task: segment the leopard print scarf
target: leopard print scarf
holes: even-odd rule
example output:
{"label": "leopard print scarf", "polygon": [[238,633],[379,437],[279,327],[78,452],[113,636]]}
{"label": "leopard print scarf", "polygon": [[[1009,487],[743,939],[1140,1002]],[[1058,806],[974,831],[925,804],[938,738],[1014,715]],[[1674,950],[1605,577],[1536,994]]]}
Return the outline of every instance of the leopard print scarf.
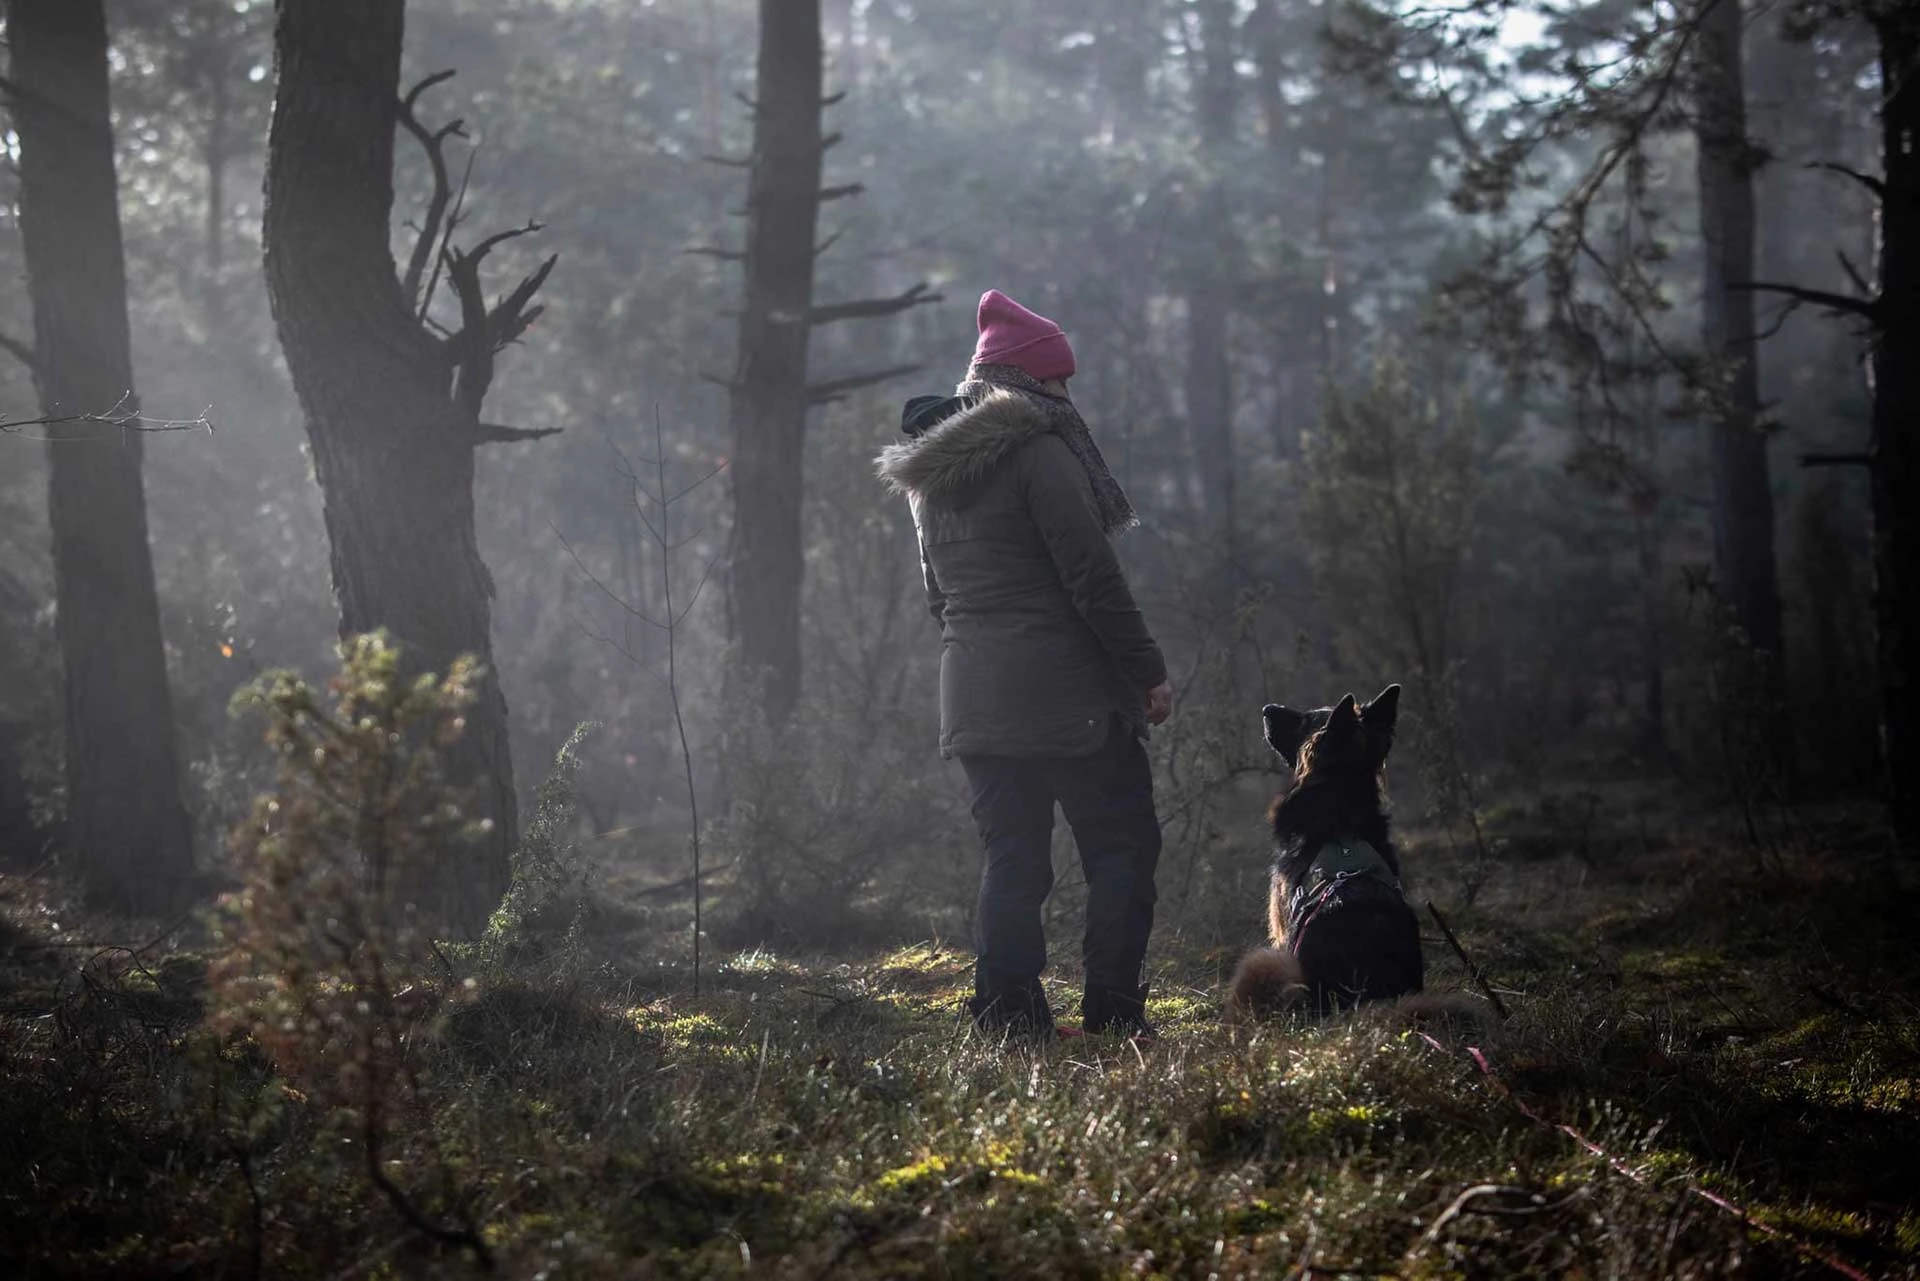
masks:
{"label": "leopard print scarf", "polygon": [[1112,473],[1082,416],[1070,400],[1048,392],[1040,382],[1013,365],[984,364],[971,366],[955,394],[973,400],[998,387],[1023,393],[1045,413],[1051,430],[1070,446],[1089,478],[1103,530],[1110,536],[1139,524],[1139,519],[1125,492]]}

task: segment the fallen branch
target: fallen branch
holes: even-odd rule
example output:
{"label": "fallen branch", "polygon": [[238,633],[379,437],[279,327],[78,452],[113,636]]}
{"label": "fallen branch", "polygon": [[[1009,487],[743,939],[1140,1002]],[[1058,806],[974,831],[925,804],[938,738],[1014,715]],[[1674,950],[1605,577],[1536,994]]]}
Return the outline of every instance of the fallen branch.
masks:
{"label": "fallen branch", "polygon": [[[1466,1189],[1440,1214],[1422,1237],[1414,1252],[1419,1253],[1434,1243],[1445,1229],[1463,1214],[1470,1212],[1506,1217],[1523,1217],[1557,1212],[1590,1194],[1588,1187],[1580,1185],[1557,1199],[1549,1200],[1539,1193],[1520,1187],[1479,1183]],[[1485,1203],[1494,1198],[1520,1199],[1520,1204]]]}
{"label": "fallen branch", "polygon": [[1471,978],[1492,1005],[1503,1021],[1509,1018],[1509,1011],[1476,964],[1472,960],[1430,898],[1426,903],[1427,909],[1440,928],[1446,939],[1466,967]]}
{"label": "fallen branch", "polygon": [[[1783,1243],[1807,1260],[1819,1263],[1849,1281],[1869,1281],[1867,1274],[1844,1258],[1791,1232],[1753,1217],[1745,1208],[1689,1179],[1684,1187],[1686,1192],[1731,1215],[1749,1228]],[[1543,1127],[1557,1130],[1622,1176],[1641,1186],[1648,1186],[1647,1176],[1623,1159],[1605,1149],[1570,1124],[1553,1122],[1521,1097],[1494,1072],[1484,1052],[1476,1047],[1467,1047],[1465,1052],[1500,1096],[1511,1102],[1524,1117]],[[1430,1035],[1420,1033],[1428,1045],[1444,1054],[1448,1050]]]}

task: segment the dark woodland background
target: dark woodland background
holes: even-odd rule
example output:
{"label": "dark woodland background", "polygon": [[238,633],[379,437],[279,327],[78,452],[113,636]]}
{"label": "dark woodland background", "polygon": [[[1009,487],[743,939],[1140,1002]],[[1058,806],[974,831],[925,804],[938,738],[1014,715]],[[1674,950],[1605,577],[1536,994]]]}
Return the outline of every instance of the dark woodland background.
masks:
{"label": "dark woodland background", "polygon": [[[324,799],[421,726],[461,721],[395,805],[423,807],[380,857],[453,938],[472,939],[563,850],[573,933],[596,928],[680,992],[700,944],[736,977],[968,933],[978,854],[958,771],[936,753],[938,632],[926,616],[910,518],[871,474],[906,395],[947,390],[965,370],[979,292],[997,286],[1064,325],[1079,359],[1072,392],[1144,519],[1118,546],[1180,697],[1151,747],[1166,838],[1157,944],[1201,994],[1260,929],[1265,805],[1280,779],[1259,737],[1259,706],[1407,687],[1390,786],[1420,892],[1453,904],[1496,957],[1558,973],[1475,912],[1522,910],[1637,859],[1692,895],[1699,875],[1752,877],[1722,907],[1838,850],[1890,886],[1900,840],[1911,843],[1912,665],[1902,620],[1912,549],[1919,21],[1899,3],[1467,4],[1402,10],[1299,0],[761,0],[412,0],[361,1],[106,0],[8,2],[0,141],[0,842],[13,918],[165,925],[274,864],[250,822],[343,858],[374,855]],[[314,730],[341,636],[380,628],[401,647],[346,661],[337,776]],[[466,654],[448,702],[397,706],[391,691]],[[501,1247],[394,1214],[444,1261]],[[1063,832],[1052,924],[1070,939],[1080,904]],[[1894,1213],[1845,1238],[1898,1256],[1913,1220]],[[416,1214],[450,1223],[479,1203],[415,1190]],[[1871,1219],[1876,1189],[1826,1194]],[[1567,908],[1575,930],[1620,906]]]}

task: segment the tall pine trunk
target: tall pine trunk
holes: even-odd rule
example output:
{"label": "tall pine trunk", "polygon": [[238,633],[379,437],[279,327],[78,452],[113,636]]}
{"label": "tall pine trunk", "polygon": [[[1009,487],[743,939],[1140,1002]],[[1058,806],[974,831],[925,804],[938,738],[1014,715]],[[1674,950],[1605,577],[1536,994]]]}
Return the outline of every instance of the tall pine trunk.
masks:
{"label": "tall pine trunk", "polygon": [[1717,578],[1736,619],[1767,666],[1770,698],[1781,692],[1782,629],[1767,439],[1761,429],[1754,296],[1744,285],[1753,279],[1756,227],[1753,175],[1757,154],[1747,138],[1742,7],[1739,0],[1715,0],[1702,16],[1696,69],[1697,165],[1703,240],[1703,346],[1722,376],[1711,433],[1712,515]]}
{"label": "tall pine trunk", "polygon": [[305,420],[321,489],[342,636],[384,628],[401,644],[412,669],[444,671],[458,655],[473,654],[490,666],[462,737],[446,756],[448,772],[488,828],[475,848],[453,852],[437,875],[438,901],[422,905],[471,930],[483,922],[506,888],[518,823],[504,698],[491,666],[490,607],[493,584],[477,548],[473,491],[476,447],[481,441],[476,405],[449,396],[450,351],[421,326],[397,276],[389,240],[404,8],[397,0],[279,0],[276,34],[277,88],[269,141],[264,237],[266,270],[273,312]]}
{"label": "tall pine trunk", "polygon": [[1196,68],[1195,104],[1202,171],[1197,227],[1190,243],[1195,255],[1188,271],[1185,392],[1188,421],[1200,484],[1200,526],[1209,542],[1204,554],[1219,567],[1211,576],[1213,589],[1223,597],[1231,593],[1237,551],[1235,457],[1230,331],[1238,254],[1226,181],[1236,130],[1237,89],[1235,5],[1231,0],[1208,0],[1201,10],[1201,65]]}
{"label": "tall pine trunk", "polygon": [[[63,662],[69,843],[78,854],[90,892],[124,909],[165,909],[174,903],[192,871],[190,825],[180,794],[173,721],[144,503],[141,436],[134,430],[79,420],[47,428],[58,642]],[[14,126],[18,137],[21,233],[35,323],[35,375],[43,412],[47,417],[134,412],[126,285],[109,108],[106,28],[100,0],[8,0]]]}
{"label": "tall pine trunk", "polygon": [[1879,258],[1877,341],[1872,354],[1873,394],[1870,492],[1873,527],[1874,601],[1882,699],[1883,748],[1895,831],[1909,849],[1920,845],[1920,686],[1920,658],[1913,652],[1916,633],[1907,611],[1920,605],[1920,403],[1920,15],[1912,4],[1889,0],[1874,24],[1880,47],[1883,180]]}
{"label": "tall pine trunk", "polygon": [[763,711],[777,726],[791,716],[801,685],[800,604],[803,574],[802,463],[809,396],[807,374],[822,167],[822,53],[819,0],[761,0],[752,164],[747,208],[746,279],[730,408],[734,448],[731,469],[734,499],[732,598],[740,661],[752,680],[765,680]]}

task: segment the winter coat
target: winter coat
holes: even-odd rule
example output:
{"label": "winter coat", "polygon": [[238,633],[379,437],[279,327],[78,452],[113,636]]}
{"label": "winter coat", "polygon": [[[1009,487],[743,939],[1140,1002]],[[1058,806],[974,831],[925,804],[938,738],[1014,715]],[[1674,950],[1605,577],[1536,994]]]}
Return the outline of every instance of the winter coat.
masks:
{"label": "winter coat", "polygon": [[879,475],[910,500],[919,540],[929,607],[943,629],[940,697],[942,754],[1048,757],[1091,755],[1107,743],[1115,714],[1145,736],[1144,695],[1166,680],[1166,664],[1141,615],[1099,519],[1090,481],[1068,443],[1049,429],[1046,411],[1024,392],[997,390],[914,439],[888,448],[878,460]]}

